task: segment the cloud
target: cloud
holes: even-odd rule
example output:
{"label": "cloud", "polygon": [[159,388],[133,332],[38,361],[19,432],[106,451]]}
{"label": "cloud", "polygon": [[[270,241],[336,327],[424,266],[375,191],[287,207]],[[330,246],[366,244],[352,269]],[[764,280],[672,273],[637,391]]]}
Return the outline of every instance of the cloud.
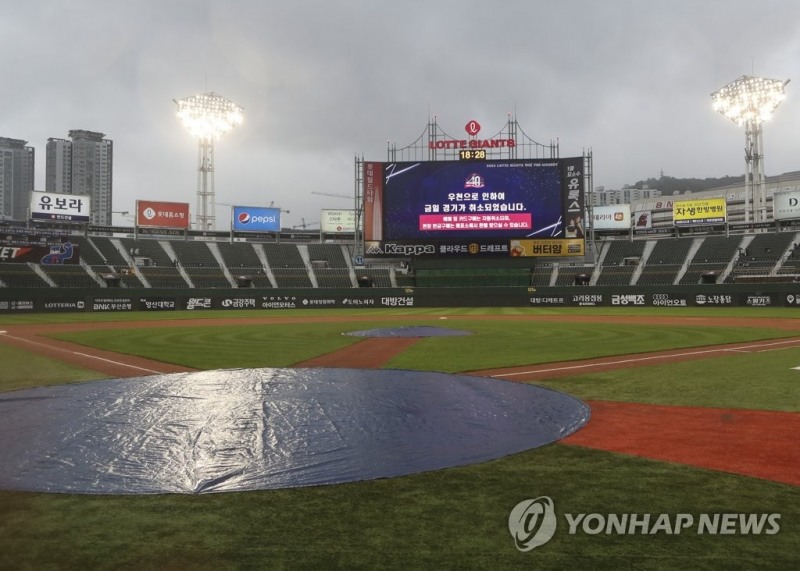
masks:
{"label": "cloud", "polygon": [[[114,210],[130,209],[138,197],[195,202],[197,146],[176,120],[173,99],[213,90],[245,107],[245,122],[217,144],[216,184],[219,203],[269,204],[270,200],[290,210],[289,225],[319,219],[319,209],[350,207],[344,200],[311,194],[320,191],[352,195],[354,156],[383,160],[388,142],[402,147],[418,139],[432,115],[446,132],[460,135],[467,120],[478,119],[487,134],[500,131],[511,113],[528,136],[544,143],[558,140],[563,157],[593,150],[595,184],[611,188],[664,174],[700,178],[744,173],[742,130],[711,110],[710,93],[745,73],[790,79],[800,60],[800,5],[790,0],[763,0],[757,12],[744,0],[696,2],[688,0],[659,3],[622,0],[543,3],[518,0],[495,2],[440,0],[434,2],[312,1],[267,4],[242,0],[216,1],[172,0],[153,2],[83,0],[69,3],[16,3],[0,21],[0,47],[6,55],[0,62],[6,110],[0,136],[25,139],[37,149],[37,190],[44,187],[44,148],[48,137],[66,137],[70,128],[103,131],[115,143]],[[767,174],[798,170],[799,143],[793,131],[800,114],[792,82],[786,100],[764,132]]]}

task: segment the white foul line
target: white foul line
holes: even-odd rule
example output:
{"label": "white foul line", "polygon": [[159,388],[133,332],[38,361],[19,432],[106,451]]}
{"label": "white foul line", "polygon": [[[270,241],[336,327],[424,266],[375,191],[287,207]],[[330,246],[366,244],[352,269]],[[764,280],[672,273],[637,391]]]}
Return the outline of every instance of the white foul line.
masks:
{"label": "white foul line", "polygon": [[692,356],[715,353],[734,352],[748,352],[747,349],[769,347],[776,345],[789,344],[799,344],[800,340],[796,339],[783,340],[755,345],[746,345],[735,347],[692,351],[681,353],[664,355],[664,354],[646,356],[623,359],[615,361],[608,361],[558,367],[492,375],[492,378],[555,372],[579,369],[593,368],[612,365],[619,365],[673,357],[679,357]]}
{"label": "white foul line", "polygon": [[151,373],[163,373],[159,371],[137,366],[93,355],[65,349],[51,345],[12,335],[8,335],[6,331],[0,331],[0,334],[2,334],[9,338],[35,345],[41,346],[51,350],[59,351],[74,355],[101,361],[116,365]]}

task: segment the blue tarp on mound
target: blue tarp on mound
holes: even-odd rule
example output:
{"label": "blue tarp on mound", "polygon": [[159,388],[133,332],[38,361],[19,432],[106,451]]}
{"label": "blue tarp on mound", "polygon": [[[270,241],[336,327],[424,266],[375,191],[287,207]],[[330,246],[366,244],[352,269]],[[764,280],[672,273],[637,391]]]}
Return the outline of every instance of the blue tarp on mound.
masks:
{"label": "blue tarp on mound", "polygon": [[468,331],[446,328],[430,326],[407,326],[405,327],[397,327],[345,332],[344,335],[371,337],[425,337],[448,336],[462,336],[471,335],[472,333]]}
{"label": "blue tarp on mound", "polygon": [[493,459],[556,441],[579,429],[589,418],[588,406],[573,397],[544,388],[486,378],[426,372],[387,370],[266,368],[185,373],[39,388],[0,394],[0,489],[98,494],[201,493],[296,487],[398,476]]}

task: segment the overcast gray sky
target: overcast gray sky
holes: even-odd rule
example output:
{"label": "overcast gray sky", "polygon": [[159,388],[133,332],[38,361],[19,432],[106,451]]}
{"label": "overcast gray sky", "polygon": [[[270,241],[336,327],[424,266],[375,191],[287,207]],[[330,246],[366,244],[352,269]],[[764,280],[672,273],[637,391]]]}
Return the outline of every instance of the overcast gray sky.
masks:
{"label": "overcast gray sky", "polygon": [[[114,210],[133,210],[136,199],[189,202],[194,216],[196,200],[197,145],[176,119],[174,99],[212,90],[244,106],[245,122],[216,144],[216,194],[218,203],[283,207],[283,226],[316,223],[321,208],[352,208],[352,200],[315,195],[311,192],[354,195],[354,155],[384,161],[388,141],[403,147],[418,138],[432,114],[448,134],[461,136],[467,120],[478,120],[485,134],[500,132],[512,112],[527,135],[543,142],[559,139],[562,157],[578,156],[587,148],[594,153],[594,185],[615,188],[664,173],[669,176],[702,178],[744,174],[744,130],[712,110],[710,94],[743,74],[790,80],[786,99],[763,131],[767,176],[800,169],[800,3],[795,0],[672,0],[565,0],[543,2],[534,0],[295,0],[286,3],[251,0],[30,0],[26,2],[1,0],[0,73],[3,82],[0,136],[23,139],[37,149],[36,190],[45,190],[45,146],[48,137],[66,138],[70,129],[98,130],[114,141]],[[228,207],[217,206],[218,227],[227,228]]]}

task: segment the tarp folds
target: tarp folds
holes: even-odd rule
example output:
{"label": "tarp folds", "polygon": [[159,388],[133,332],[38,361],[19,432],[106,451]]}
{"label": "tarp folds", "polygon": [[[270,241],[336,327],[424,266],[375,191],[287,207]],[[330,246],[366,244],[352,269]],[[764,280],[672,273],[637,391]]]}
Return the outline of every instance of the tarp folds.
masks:
{"label": "tarp folds", "polygon": [[588,406],[573,397],[539,387],[465,375],[391,370],[266,368],[196,372],[46,387],[0,394],[0,489],[99,494],[206,493],[306,486],[391,477],[488,460],[550,443],[575,431],[588,420]]}

